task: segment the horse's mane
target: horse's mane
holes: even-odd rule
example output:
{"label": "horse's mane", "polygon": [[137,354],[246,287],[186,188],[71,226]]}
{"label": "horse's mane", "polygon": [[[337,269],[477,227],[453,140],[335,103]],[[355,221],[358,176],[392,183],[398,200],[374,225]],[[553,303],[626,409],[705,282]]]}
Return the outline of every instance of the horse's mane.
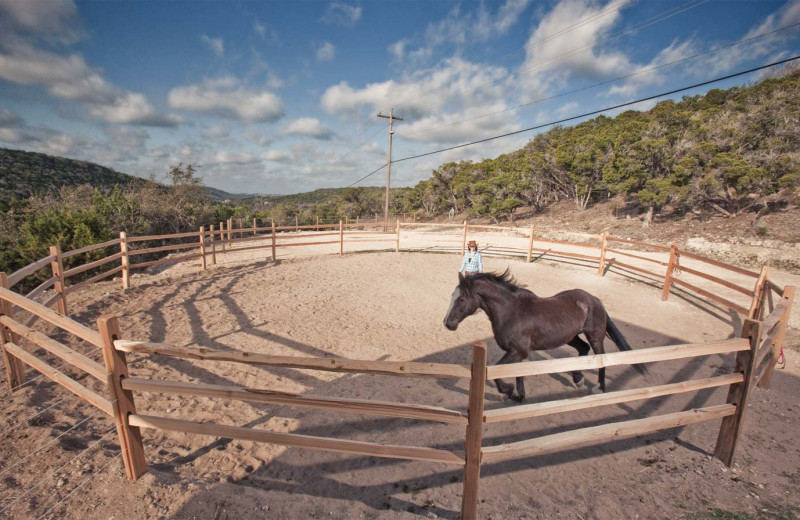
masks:
{"label": "horse's mane", "polygon": [[464,283],[470,284],[476,280],[481,279],[486,279],[503,286],[511,292],[515,292],[525,291],[526,289],[519,285],[515,278],[511,274],[508,268],[503,273],[487,272],[468,275],[464,276]]}

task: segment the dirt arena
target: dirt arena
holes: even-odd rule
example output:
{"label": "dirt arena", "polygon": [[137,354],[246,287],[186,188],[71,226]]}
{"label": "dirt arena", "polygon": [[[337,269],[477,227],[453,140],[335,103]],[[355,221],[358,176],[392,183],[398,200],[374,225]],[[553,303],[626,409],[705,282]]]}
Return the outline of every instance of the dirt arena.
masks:
{"label": "dirt arena", "polygon": [[[0,517],[81,519],[166,518],[174,519],[459,518],[462,469],[457,466],[329,453],[143,429],[150,473],[136,482],[125,481],[111,419],[95,416],[70,431],[66,429],[94,412],[51,383],[29,385],[2,404],[0,431],[66,397],[59,405],[0,438],[0,511]],[[186,265],[132,278],[133,288],[122,294],[118,280],[100,283],[71,297],[72,316],[86,324],[105,314],[119,314],[124,338],[273,354],[441,362],[469,364],[472,342],[489,341],[489,362],[494,364],[502,352],[493,344],[488,319],[481,313],[465,320],[455,333],[441,325],[456,281],[459,255],[436,253],[384,253],[312,256],[268,262],[263,260],[230,262],[202,271]],[[735,467],[730,470],[711,457],[719,425],[716,421],[534,457],[482,465],[479,517],[496,519],[549,518],[599,519],[696,518],[714,509],[749,513],[755,518],[792,518],[800,513],[800,403],[800,367],[796,350],[791,350],[787,369],[776,371],[771,390],[754,390]],[[734,338],[741,324],[736,314],[684,295],[660,301],[661,289],[613,273],[599,278],[595,270],[568,261],[524,263],[515,259],[484,257],[486,270],[510,269],[518,281],[541,296],[580,286],[599,297],[634,348]],[[461,449],[463,426],[188,397],[136,394],[139,413],[354,440]],[[401,378],[265,368],[130,355],[131,376],[243,386],[314,395],[397,401],[467,409],[467,381]],[[486,426],[484,445],[500,444],[570,429],[724,403],[725,388]],[[647,382],[627,366],[607,370],[608,391],[694,379],[730,372],[733,356],[728,355],[653,364]],[[526,378],[529,402],[584,395],[588,390],[573,388],[569,374]],[[487,389],[487,409],[515,405],[500,398],[491,382]],[[531,358],[574,356],[574,349],[563,347]],[[68,466],[31,492],[27,490],[65,462]],[[54,439],[58,441],[22,462],[16,462]],[[590,384],[596,382],[596,372],[585,373]],[[68,462],[83,450],[87,450],[77,462]]]}

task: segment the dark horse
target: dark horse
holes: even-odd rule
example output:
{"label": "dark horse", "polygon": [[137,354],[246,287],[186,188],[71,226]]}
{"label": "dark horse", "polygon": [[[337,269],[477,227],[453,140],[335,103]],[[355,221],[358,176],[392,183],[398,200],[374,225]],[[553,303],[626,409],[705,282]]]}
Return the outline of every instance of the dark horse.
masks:
{"label": "dark horse", "polygon": [[[459,284],[453,293],[451,303],[444,321],[445,328],[455,331],[462,320],[482,309],[489,317],[496,342],[506,353],[497,364],[515,363],[526,360],[530,351],[551,349],[567,344],[577,349],[580,356],[588,355],[590,348],[597,354],[605,353],[603,342],[606,334],[622,352],[632,349],[619,330],[609,317],[600,300],[585,291],[578,289],[565,291],[548,298],[542,298],[519,286],[506,270],[503,274],[485,273],[464,276],[459,273]],[[498,390],[513,400],[523,401],[526,395],[522,377],[516,377],[517,396],[514,396],[514,386],[500,379],[495,381]],[[605,393],[605,368],[599,368],[597,388]],[[579,370],[572,373],[575,386],[583,384],[583,376]],[[646,368],[642,365],[633,365],[642,375],[646,375]],[[580,332],[587,338],[588,344],[579,337]]]}

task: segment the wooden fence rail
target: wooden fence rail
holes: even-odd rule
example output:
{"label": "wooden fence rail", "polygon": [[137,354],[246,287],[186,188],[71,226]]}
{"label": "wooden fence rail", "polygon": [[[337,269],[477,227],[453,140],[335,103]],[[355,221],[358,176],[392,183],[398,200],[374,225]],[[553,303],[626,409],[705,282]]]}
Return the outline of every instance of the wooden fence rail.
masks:
{"label": "wooden fence rail", "polygon": [[373,374],[395,375],[411,377],[456,378],[470,378],[470,368],[460,365],[436,363],[381,361],[289,356],[280,356],[249,352],[212,350],[203,347],[189,348],[153,343],[124,340],[117,340],[114,345],[117,350],[130,353],[158,354],[177,358],[212,361],[226,361],[247,364],[338,372],[351,372]]}
{"label": "wooden fence rail", "polygon": [[[273,252],[273,260],[277,259],[277,248],[328,245],[335,245],[335,240],[306,240],[310,237],[339,236],[340,255],[344,253],[344,243],[395,241],[395,251],[401,252],[401,233],[403,228],[411,230],[423,227],[436,229],[427,233],[438,235],[449,230],[459,232],[461,248],[464,253],[468,231],[495,231],[519,233],[518,238],[527,242],[526,247],[491,247],[485,254],[520,256],[531,262],[534,252],[598,263],[598,272],[602,277],[608,269],[621,269],[664,280],[662,299],[668,299],[672,286],[676,285],[748,317],[752,317],[753,312],[761,312],[762,299],[770,299],[773,292],[781,293],[782,289],[768,279],[760,279],[753,290],[700,270],[678,265],[679,258],[684,257],[741,275],[759,278],[757,273],[682,250],[676,246],[668,247],[611,236],[606,232],[596,235],[584,234],[587,238],[596,240],[597,244],[548,239],[535,235],[535,227],[525,228],[468,224],[467,220],[461,223],[408,223],[397,220],[394,229],[381,230],[382,222],[355,221],[355,223],[321,224],[236,228],[233,220],[221,223],[219,229],[200,230],[201,243],[178,243],[133,250],[128,250],[128,244],[133,242],[178,239],[197,237],[197,233],[180,233],[139,237],[126,237],[121,233],[120,238],[61,254],[62,259],[76,254],[119,244],[120,252],[84,265],[71,268],[63,273],[63,277],[69,277],[121,258],[121,265],[68,288],[62,288],[59,306],[66,305],[66,295],[78,288],[121,272],[123,289],[130,287],[130,270],[199,259],[201,268],[207,268],[206,255],[211,254],[211,265],[216,265],[216,255],[271,248]],[[752,298],[749,307],[676,277],[679,270]],[[609,247],[612,242],[658,251],[671,252],[668,261]],[[51,263],[56,255],[51,255],[12,274],[9,278],[11,285]],[[180,250],[195,250],[188,254],[132,264],[128,261],[131,256]],[[664,267],[668,270],[665,275],[607,256],[617,255]],[[553,249],[548,245],[561,245],[598,250],[597,255],[575,253],[568,251]],[[366,225],[378,226],[378,231],[357,231]],[[233,247],[237,243],[251,241],[256,244],[246,247]],[[384,239],[368,239],[369,234],[388,236]],[[318,232],[326,229],[333,230],[327,234]],[[436,243],[449,242],[441,239]]]}

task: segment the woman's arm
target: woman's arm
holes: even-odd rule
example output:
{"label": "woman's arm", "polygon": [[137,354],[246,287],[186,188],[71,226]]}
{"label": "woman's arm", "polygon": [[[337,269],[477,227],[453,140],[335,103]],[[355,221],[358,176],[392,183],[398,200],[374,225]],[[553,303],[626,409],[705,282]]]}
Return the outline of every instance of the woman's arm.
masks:
{"label": "woman's arm", "polygon": [[482,258],[481,257],[480,253],[476,251],[476,257],[478,270],[479,272],[483,272]]}
{"label": "woman's arm", "polygon": [[468,253],[465,253],[464,257],[463,258],[462,263],[460,267],[458,272],[461,273],[462,273],[466,266],[468,262],[468,257],[469,259]]}

